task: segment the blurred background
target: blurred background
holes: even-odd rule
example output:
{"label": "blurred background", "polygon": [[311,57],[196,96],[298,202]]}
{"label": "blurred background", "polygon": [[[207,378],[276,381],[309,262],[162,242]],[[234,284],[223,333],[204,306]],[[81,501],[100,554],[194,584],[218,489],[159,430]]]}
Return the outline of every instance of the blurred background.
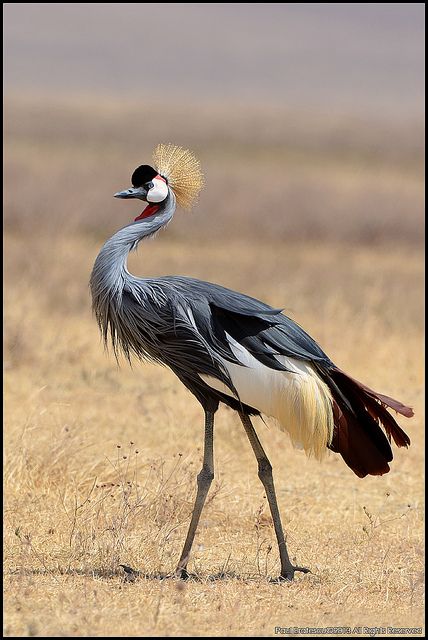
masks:
{"label": "blurred background", "polygon": [[[283,308],[321,344],[333,361],[366,384],[415,408],[415,419],[400,422],[413,440],[409,451],[396,451],[391,475],[359,481],[334,454],[321,465],[292,450],[284,434],[256,423],[277,476],[278,496],[294,549],[311,568],[325,567],[315,612],[311,592],[295,591],[295,609],[266,585],[266,599],[230,597],[241,609],[222,608],[222,627],[210,586],[203,604],[197,599],[195,619],[172,598],[157,625],[161,597],[152,583],[153,603],[137,588],[131,635],[176,634],[271,635],[273,619],[293,624],[369,624],[394,623],[415,625],[419,618],[416,593],[423,557],[423,303],[424,5],[420,3],[4,3],[4,136],[5,422],[6,426],[5,513],[8,614],[6,636],[34,635],[40,622],[43,635],[129,635],[131,618],[106,585],[103,615],[96,618],[83,581],[94,575],[118,576],[120,562],[149,571],[170,571],[178,554],[191,509],[202,435],[201,409],[170,371],[152,365],[119,368],[104,352],[92,313],[88,282],[95,258],[103,242],[142,211],[137,202],[114,200],[113,193],[128,186],[134,167],[150,162],[154,145],[166,141],[192,149],[201,160],[207,184],[191,214],[178,211],[168,229],[129,257],[130,271],[137,275],[182,274],[216,282]],[[266,505],[248,444],[233,414],[222,409],[217,420],[216,481],[192,558],[206,573],[225,566],[244,577],[261,571],[256,549],[276,549]],[[117,445],[132,442],[139,450],[134,476],[119,473]],[[392,522],[367,537],[364,508]],[[137,476],[153,499],[141,506],[137,493],[120,492],[122,484],[134,489]],[[277,556],[266,551],[264,575],[276,575]],[[39,577],[23,590],[22,582],[30,569]],[[50,593],[61,579],[61,605]],[[97,488],[105,480],[116,482],[114,491]],[[62,579],[67,571],[80,571],[69,582]],[[233,620],[235,633],[223,626]]]}
{"label": "blurred background", "polygon": [[200,156],[208,183],[195,215],[177,220],[168,233],[184,238],[209,237],[217,242],[223,235],[240,239],[265,238],[284,241],[337,239],[355,243],[421,243],[424,63],[424,5],[397,3],[148,4],[142,3],[4,3],[5,34],[6,231],[23,232],[66,230],[105,233],[124,221],[124,211],[110,195],[128,182],[132,169],[150,160],[152,147],[162,140],[193,148]]}

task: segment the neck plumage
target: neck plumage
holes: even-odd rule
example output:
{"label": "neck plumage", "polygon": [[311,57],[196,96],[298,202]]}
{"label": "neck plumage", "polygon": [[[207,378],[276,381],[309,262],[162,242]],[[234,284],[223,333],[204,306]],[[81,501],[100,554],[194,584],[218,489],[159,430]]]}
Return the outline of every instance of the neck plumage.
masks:
{"label": "neck plumage", "polygon": [[174,194],[170,191],[165,201],[160,204],[156,213],[145,219],[141,219],[121,229],[116,233],[105,243],[97,257],[94,265],[90,281],[94,311],[98,317],[108,303],[114,299],[120,299],[126,280],[132,278],[127,269],[127,258],[130,251],[136,249],[140,241],[151,236],[168,224],[174,214],[176,203]]}

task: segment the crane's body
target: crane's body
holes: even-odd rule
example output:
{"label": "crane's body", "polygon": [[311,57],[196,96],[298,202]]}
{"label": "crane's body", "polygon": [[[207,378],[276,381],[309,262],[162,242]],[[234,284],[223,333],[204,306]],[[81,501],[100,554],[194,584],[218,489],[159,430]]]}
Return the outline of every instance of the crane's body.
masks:
{"label": "crane's body", "polygon": [[[300,567],[293,567],[289,561],[277,507],[270,465],[250,421],[250,415],[264,415],[273,417],[296,445],[320,460],[328,449],[340,453],[347,464],[359,477],[388,473],[392,454],[390,443],[392,437],[398,446],[406,446],[411,442],[385,407],[390,407],[408,417],[412,415],[411,409],[393,399],[373,391],[342,372],[302,328],[280,311],[258,300],[215,284],[185,277],[137,278],[128,272],[126,262],[128,254],[141,240],[154,234],[170,222],[176,207],[176,192],[183,197],[183,191],[168,184],[168,169],[174,179],[174,167],[164,161],[164,171],[143,165],[133,173],[133,188],[115,195],[122,198],[137,197],[150,203],[135,222],[123,228],[107,241],[97,257],[91,278],[93,308],[105,341],[110,339],[116,352],[122,351],[129,358],[149,359],[169,367],[200,402],[205,412],[205,449],[203,469],[198,477],[198,494],[190,528],[178,569],[184,575],[199,516],[213,475],[212,447],[214,415],[221,402],[238,411],[259,463],[259,475],[265,487],[271,508],[281,556],[281,578],[292,579],[296,570],[307,571]],[[185,184],[184,195],[191,191]]]}

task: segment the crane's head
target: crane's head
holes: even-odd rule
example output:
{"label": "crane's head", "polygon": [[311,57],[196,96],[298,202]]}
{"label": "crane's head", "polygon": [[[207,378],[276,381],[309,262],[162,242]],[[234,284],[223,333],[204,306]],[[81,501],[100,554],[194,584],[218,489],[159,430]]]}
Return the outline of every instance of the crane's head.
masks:
{"label": "crane's head", "polygon": [[159,210],[162,203],[167,200],[171,190],[174,194],[178,205],[189,209],[202,187],[204,182],[199,162],[191,151],[169,144],[159,144],[154,151],[153,158],[155,168],[149,165],[140,165],[133,173],[131,179],[133,187],[117,193],[113,197],[126,199],[135,198],[148,202],[149,206],[135,219],[137,221],[156,214]]}

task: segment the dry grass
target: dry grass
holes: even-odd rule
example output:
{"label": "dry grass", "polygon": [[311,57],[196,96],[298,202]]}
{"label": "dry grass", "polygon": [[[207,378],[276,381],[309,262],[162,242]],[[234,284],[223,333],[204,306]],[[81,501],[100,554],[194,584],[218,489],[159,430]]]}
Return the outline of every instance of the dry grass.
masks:
{"label": "dry grass", "polygon": [[[60,121],[49,147],[59,152],[46,166],[36,160],[50,158],[24,134],[20,148],[18,131],[10,133],[9,191],[21,184],[20,197],[7,199],[5,333],[5,636],[186,636],[273,635],[276,626],[422,627],[423,623],[423,469],[422,254],[410,231],[405,241],[372,246],[332,242],[273,240],[271,235],[228,234],[227,240],[211,243],[210,226],[195,229],[185,240],[178,228],[187,221],[183,215],[153,243],[145,244],[129,263],[134,274],[181,273],[216,281],[283,307],[311,333],[340,366],[373,387],[414,406],[417,417],[401,423],[413,439],[409,450],[397,450],[390,474],[381,478],[357,479],[333,453],[320,465],[292,448],[284,435],[256,420],[256,426],[273,464],[279,501],[291,555],[313,570],[287,586],[267,582],[279,572],[277,549],[269,513],[252,454],[236,415],[224,408],[217,415],[215,449],[216,475],[196,538],[190,568],[199,577],[186,583],[158,576],[174,570],[189,521],[202,454],[203,418],[200,407],[169,371],[150,365],[119,368],[103,351],[90,308],[87,278],[103,237],[125,222],[129,211],[108,205],[107,220],[101,233],[103,203],[96,200],[105,187],[109,195],[117,186],[116,164],[97,147],[87,165],[77,154]],[[408,180],[419,199],[419,173],[406,174],[383,160],[383,173],[392,193]],[[122,562],[142,572],[135,582],[123,582]],[[56,180],[50,180],[45,171],[57,162]],[[85,224],[84,215],[98,211],[95,224]],[[99,187],[93,173],[95,165],[103,168]],[[49,228],[56,204],[59,218]],[[401,175],[403,183],[392,181],[393,173]],[[19,169],[29,179],[19,182]],[[414,219],[406,229],[418,228]]]}

